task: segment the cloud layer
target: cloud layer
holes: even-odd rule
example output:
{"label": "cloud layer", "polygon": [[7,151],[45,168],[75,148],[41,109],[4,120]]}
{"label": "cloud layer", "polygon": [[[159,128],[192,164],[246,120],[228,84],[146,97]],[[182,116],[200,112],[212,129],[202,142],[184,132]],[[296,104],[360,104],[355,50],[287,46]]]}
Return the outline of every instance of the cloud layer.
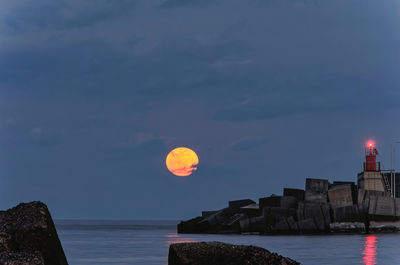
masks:
{"label": "cloud layer", "polygon": [[[245,197],[257,197],[279,192],[283,185],[301,187],[308,176],[354,180],[362,159],[362,143],[369,138],[375,138],[383,151],[382,159],[387,159],[388,145],[399,136],[399,77],[400,48],[398,1],[304,1],[214,0],[201,1],[159,0],[113,1],[103,0],[94,2],[41,0],[37,1],[4,1],[0,3],[0,118],[0,146],[1,208],[9,207],[19,201],[40,199],[48,202],[58,218],[181,218],[191,216],[206,208],[222,207],[227,200]],[[190,178],[177,180],[167,172],[163,162],[167,153],[176,146],[186,146],[195,150],[200,158],[199,169]],[[135,209],[128,213],[122,209]]]}

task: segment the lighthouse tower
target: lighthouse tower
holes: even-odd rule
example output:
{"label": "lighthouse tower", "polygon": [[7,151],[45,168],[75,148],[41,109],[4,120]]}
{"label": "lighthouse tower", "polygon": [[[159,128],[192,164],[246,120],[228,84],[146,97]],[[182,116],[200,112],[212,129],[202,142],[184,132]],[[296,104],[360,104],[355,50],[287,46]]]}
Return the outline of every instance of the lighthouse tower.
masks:
{"label": "lighthouse tower", "polygon": [[389,192],[385,186],[384,180],[381,171],[381,167],[380,162],[376,162],[376,157],[378,153],[374,143],[371,141],[369,141],[366,146],[365,151],[365,161],[363,165],[363,172],[358,174],[358,185],[359,189],[370,190],[374,191]]}
{"label": "lighthouse tower", "polygon": [[366,161],[364,163],[364,172],[367,171],[372,171],[374,172],[379,171],[380,173],[380,162],[377,163],[376,160],[376,156],[378,155],[378,151],[377,150],[372,142],[369,142],[366,147],[365,150]]}

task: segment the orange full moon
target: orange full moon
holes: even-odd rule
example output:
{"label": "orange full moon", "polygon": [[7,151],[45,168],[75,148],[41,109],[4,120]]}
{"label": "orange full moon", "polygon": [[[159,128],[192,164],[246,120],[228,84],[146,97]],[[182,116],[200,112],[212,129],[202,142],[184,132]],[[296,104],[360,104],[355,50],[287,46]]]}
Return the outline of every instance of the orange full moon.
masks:
{"label": "orange full moon", "polygon": [[193,171],[197,170],[197,166],[199,161],[197,154],[192,150],[188,148],[184,147],[179,147],[174,149],[167,155],[166,160],[166,165],[169,171],[175,175],[183,177],[191,175]]}

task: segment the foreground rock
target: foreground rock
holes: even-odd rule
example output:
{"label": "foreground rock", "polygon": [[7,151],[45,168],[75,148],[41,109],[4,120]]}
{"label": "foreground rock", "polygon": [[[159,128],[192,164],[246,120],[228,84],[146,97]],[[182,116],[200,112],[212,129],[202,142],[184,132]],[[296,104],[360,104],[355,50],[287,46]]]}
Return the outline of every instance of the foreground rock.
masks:
{"label": "foreground rock", "polygon": [[294,265],[301,264],[288,258],[283,257],[275,253],[272,253],[265,249],[253,246],[234,245],[218,242],[199,242],[197,243],[184,243],[172,244],[169,250],[168,265],[242,265],[246,264],[253,265]]}
{"label": "foreground rock", "polygon": [[68,265],[62,246],[59,239],[52,219],[46,205],[40,202],[33,202],[29,203],[22,203],[15,207],[6,211],[0,211],[0,264],[15,265],[41,265]]}

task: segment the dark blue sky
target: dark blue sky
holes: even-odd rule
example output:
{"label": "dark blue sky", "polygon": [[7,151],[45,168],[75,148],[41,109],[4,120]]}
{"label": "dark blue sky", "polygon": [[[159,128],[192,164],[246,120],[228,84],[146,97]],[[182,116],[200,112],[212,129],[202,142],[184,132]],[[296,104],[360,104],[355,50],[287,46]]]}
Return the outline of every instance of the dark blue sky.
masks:
{"label": "dark blue sky", "polygon": [[[37,1],[1,1],[0,9],[0,207],[4,209],[22,201],[41,200],[47,203],[55,218],[144,219],[177,219],[195,216],[201,211],[225,207],[228,200],[259,197],[280,193],[283,187],[304,187],[306,177],[353,181],[361,168],[364,142],[370,138],[377,140],[384,166],[389,167],[389,143],[400,138],[400,21],[398,0],[373,1],[369,0],[302,0],[208,0],[66,1],[41,0]],[[179,146],[190,147],[198,153],[200,161],[198,172],[184,179],[173,176],[166,169],[164,160],[169,150]]]}

